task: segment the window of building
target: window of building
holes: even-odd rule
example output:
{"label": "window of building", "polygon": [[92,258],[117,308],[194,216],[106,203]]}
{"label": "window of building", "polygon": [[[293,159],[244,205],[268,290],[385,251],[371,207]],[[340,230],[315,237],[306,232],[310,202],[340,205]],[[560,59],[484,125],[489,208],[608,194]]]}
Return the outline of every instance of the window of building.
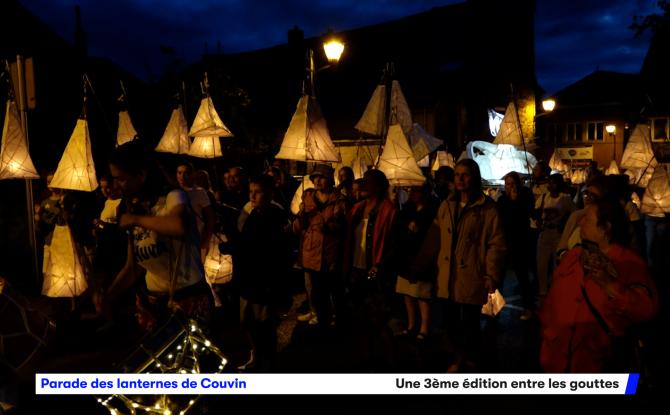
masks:
{"label": "window of building", "polygon": [[657,118],[652,120],[652,141],[667,141],[669,136],[668,133],[668,124],[669,126],[668,118]]}
{"label": "window of building", "polygon": [[583,127],[581,123],[568,123],[566,127],[566,141],[582,141]]}
{"label": "window of building", "polygon": [[588,122],[587,125],[587,137],[586,137],[588,141],[603,141],[604,137],[604,122]]}
{"label": "window of building", "polygon": [[564,129],[563,125],[559,124],[548,124],[547,127],[546,135],[548,143],[559,144],[564,140]]}

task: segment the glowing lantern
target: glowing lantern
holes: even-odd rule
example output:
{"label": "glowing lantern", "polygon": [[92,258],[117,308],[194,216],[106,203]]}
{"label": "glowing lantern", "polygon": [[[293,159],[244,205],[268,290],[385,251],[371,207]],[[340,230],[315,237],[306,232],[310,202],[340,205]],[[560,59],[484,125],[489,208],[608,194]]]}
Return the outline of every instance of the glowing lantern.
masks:
{"label": "glowing lantern", "polygon": [[426,180],[422,173],[406,138],[399,124],[394,124],[389,127],[389,132],[384,149],[379,161],[379,170],[385,173],[391,185],[396,186],[421,186]]}
{"label": "glowing lantern", "polygon": [[83,268],[75,247],[69,226],[56,225],[54,229],[50,245],[45,245],[43,272],[44,278],[42,294],[51,297],[73,297],[81,295],[87,288],[86,280]]}
{"label": "glowing lantern", "polygon": [[65,189],[87,191],[94,191],[98,186],[95,168],[93,161],[87,121],[84,119],[78,119],[76,126],[62,156],[54,175],[51,183],[51,187]]}
{"label": "glowing lantern", "polygon": [[173,112],[163,135],[155,149],[158,152],[164,152],[178,154],[189,154],[190,140],[188,136],[188,132],[187,123],[181,106],[178,106]]}
{"label": "glowing lantern", "polygon": [[137,137],[137,133],[133,126],[128,111],[119,111],[119,120],[117,134],[117,146],[121,145],[127,142],[131,141]]}
{"label": "glowing lantern", "polygon": [[9,179],[13,178],[34,179],[39,177],[28,152],[27,140],[23,131],[17,108],[15,102],[7,100],[2,139],[2,147],[0,151],[0,179]]}

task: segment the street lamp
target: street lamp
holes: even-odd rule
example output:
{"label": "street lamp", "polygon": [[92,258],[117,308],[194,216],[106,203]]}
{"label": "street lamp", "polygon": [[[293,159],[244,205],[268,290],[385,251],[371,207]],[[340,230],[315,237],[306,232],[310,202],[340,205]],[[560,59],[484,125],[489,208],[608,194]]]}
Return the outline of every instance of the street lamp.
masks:
{"label": "street lamp", "polygon": [[553,111],[555,107],[556,103],[557,102],[553,99],[549,98],[542,101],[542,106],[544,110],[544,111],[549,112]]}
{"label": "street lamp", "polygon": [[331,35],[330,35],[323,44],[324,51],[328,60],[329,64],[326,65],[317,69],[314,60],[314,52],[311,47],[308,52],[309,58],[309,69],[308,67],[311,88],[310,93],[312,97],[316,97],[315,88],[315,73],[324,69],[329,68],[332,64],[336,64],[339,60],[344,50],[345,44],[338,39]]}
{"label": "street lamp", "polygon": [[613,124],[609,124],[605,126],[606,133],[607,132],[612,139],[613,145],[613,160],[616,160],[616,134],[615,136],[616,126]]}

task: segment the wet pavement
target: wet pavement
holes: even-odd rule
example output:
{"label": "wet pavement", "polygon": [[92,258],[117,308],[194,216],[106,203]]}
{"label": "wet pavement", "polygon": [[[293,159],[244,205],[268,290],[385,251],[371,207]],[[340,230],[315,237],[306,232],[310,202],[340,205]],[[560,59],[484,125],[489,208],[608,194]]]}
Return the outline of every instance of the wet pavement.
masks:
{"label": "wet pavement", "polygon": [[[433,330],[425,342],[393,336],[387,345],[393,352],[390,358],[368,359],[365,350],[365,334],[337,322],[335,326],[319,327],[295,319],[305,309],[304,294],[296,293],[290,308],[286,310],[278,329],[278,355],[276,372],[285,373],[445,373],[453,358],[448,341],[441,327],[439,304],[433,306]],[[114,372],[117,363],[122,362],[136,346],[139,334],[123,326],[104,326],[100,321],[79,315],[58,320],[58,328],[47,354],[35,359],[35,367],[22,378],[5,378],[5,395],[20,404],[11,414],[67,414],[76,413],[99,414],[109,413],[88,396],[34,396],[34,372],[74,372],[97,373]],[[313,411],[315,405],[325,409],[350,410],[353,406],[359,409],[422,410],[453,413],[510,412],[521,413],[551,410],[572,402],[581,405],[584,401],[574,397],[488,396],[479,398],[470,396],[388,396],[358,397],[354,406],[354,398],[333,396],[311,397],[299,396],[238,397],[206,396],[192,413],[222,413],[233,408],[262,409],[269,402],[292,412]],[[539,322],[535,319],[524,321],[519,318],[522,311],[514,280],[510,277],[503,293],[508,303],[497,318],[482,317],[483,349],[481,366],[476,371],[483,373],[526,373],[539,372],[538,359]],[[659,358],[662,345],[666,345],[660,332],[654,335],[654,345],[649,353],[654,372],[641,394],[634,398],[626,397],[591,397],[589,401],[618,411],[625,408],[644,408],[658,398],[665,382],[662,376],[667,365],[667,358]],[[249,357],[246,338],[233,321],[233,317],[219,309],[210,329],[210,337],[230,361],[225,371],[232,372]],[[390,333],[399,334],[404,324],[400,317],[403,311],[402,302],[398,298],[389,323]],[[44,299],[40,299],[46,310],[54,307]]]}

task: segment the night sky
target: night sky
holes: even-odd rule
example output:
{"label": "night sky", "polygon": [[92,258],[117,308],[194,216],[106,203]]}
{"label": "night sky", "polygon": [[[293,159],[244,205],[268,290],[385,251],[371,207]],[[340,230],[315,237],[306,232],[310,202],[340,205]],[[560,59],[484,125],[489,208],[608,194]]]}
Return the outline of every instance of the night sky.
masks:
{"label": "night sky", "polygon": [[[225,0],[22,0],[22,3],[69,41],[73,40],[74,18],[73,5],[81,5],[84,29],[87,33],[89,54],[109,58],[143,79],[147,79],[149,72],[159,73],[167,57],[161,53],[161,46],[172,48],[185,63],[195,62],[203,53],[207,42],[209,53],[214,53],[219,40],[224,53],[239,52],[267,47],[287,42],[287,30],[298,24],[307,37],[323,34],[330,28],[337,31],[378,23],[425,11],[432,7],[461,2],[450,0]],[[649,43],[649,34],[637,39],[629,28],[633,15],[654,12],[656,0],[537,0],[536,22],[536,64],[539,83],[550,94],[598,69],[638,73]]]}

